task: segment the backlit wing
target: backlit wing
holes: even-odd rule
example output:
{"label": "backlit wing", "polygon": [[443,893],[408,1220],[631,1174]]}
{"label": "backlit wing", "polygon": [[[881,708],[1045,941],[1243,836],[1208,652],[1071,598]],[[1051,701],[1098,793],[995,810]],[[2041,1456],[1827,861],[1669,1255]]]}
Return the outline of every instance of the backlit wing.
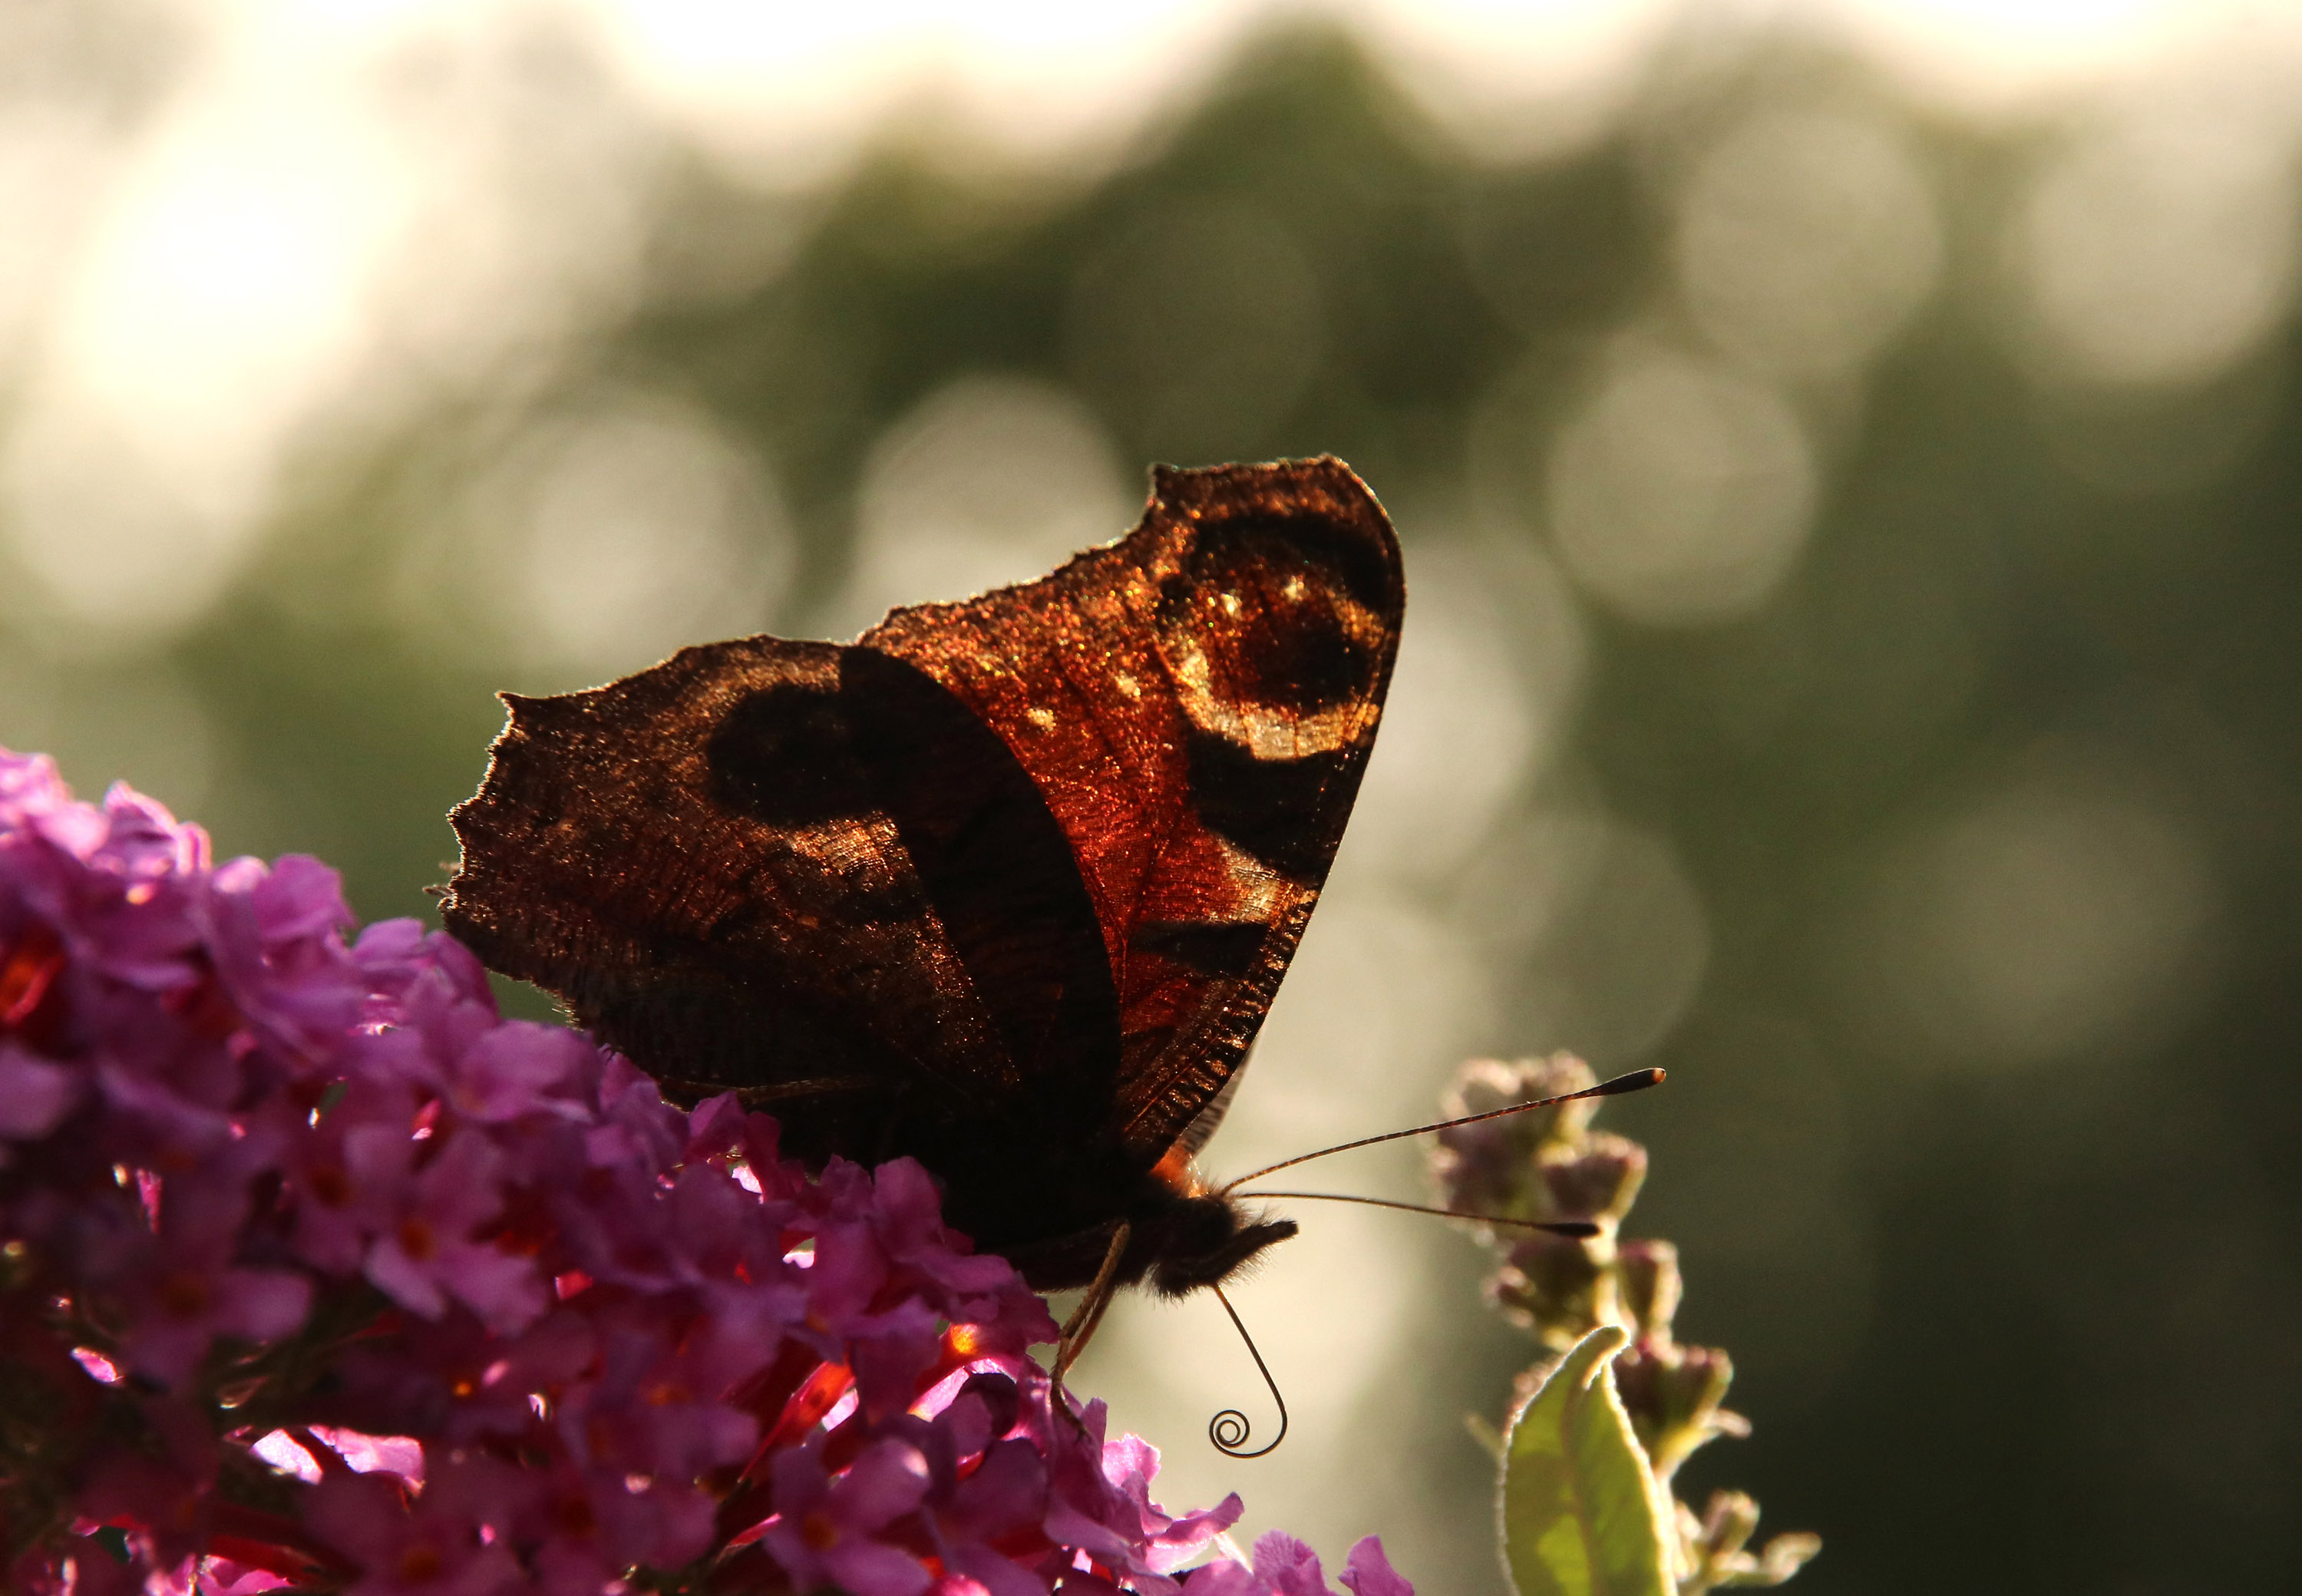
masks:
{"label": "backlit wing", "polygon": [[857,642],[916,665],[996,728],[1035,780],[1076,853],[1114,977],[1122,1054],[1109,1129],[1147,1168],[1179,1138],[1242,1063],[1297,944],[1340,842],[1374,738],[1403,621],[1404,587],[1396,542],[1379,504],[1345,465],[1322,460],[1158,473],[1144,521],[1119,543],[1083,554],[1043,581],[959,603],[899,610]]}

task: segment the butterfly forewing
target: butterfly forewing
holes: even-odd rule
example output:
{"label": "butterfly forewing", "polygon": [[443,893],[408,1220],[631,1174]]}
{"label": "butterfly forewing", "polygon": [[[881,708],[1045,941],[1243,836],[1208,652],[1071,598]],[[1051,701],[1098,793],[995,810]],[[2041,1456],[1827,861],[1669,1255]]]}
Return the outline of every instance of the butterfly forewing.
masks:
{"label": "butterfly forewing", "polygon": [[1084,554],[1043,581],[962,603],[897,611],[858,643],[904,657],[952,690],[1016,750],[1071,843],[1097,916],[1117,987],[1122,1054],[1111,1130],[1147,1167],[1166,1151],[1235,1071],[1259,1027],[1339,844],[1369,750],[1395,654],[1405,596],[1394,538],[1374,497],[1340,461],[1159,473],[1143,524],[1120,544]]}

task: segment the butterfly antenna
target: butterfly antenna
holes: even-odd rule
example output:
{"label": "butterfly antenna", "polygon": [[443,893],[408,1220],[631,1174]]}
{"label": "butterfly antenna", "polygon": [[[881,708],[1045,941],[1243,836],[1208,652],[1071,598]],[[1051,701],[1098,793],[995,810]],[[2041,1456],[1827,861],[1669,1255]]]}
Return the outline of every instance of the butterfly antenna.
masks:
{"label": "butterfly antenna", "polygon": [[1239,1334],[1273,1397],[1279,1414],[1279,1432],[1264,1446],[1248,1450],[1247,1444],[1253,1433],[1247,1415],[1236,1409],[1223,1409],[1212,1417],[1208,1429],[1210,1442],[1227,1457],[1244,1459],[1264,1457],[1278,1448],[1289,1430],[1289,1418],[1282,1394],[1235,1309],[1218,1284],[1209,1286]]}
{"label": "butterfly antenna", "polygon": [[1291,1191],[1257,1191],[1239,1193],[1240,1197],[1296,1200],[1325,1200],[1351,1203],[1445,1218],[1539,1231],[1575,1239],[1587,1239],[1600,1234],[1600,1225],[1590,1221],[1541,1221],[1466,1212],[1357,1195]]}
{"label": "butterfly antenna", "polygon": [[1556,1096],[1516,1104],[1485,1112],[1350,1141],[1296,1156],[1234,1179],[1220,1189],[1215,1196],[1228,1196],[1246,1183],[1277,1172],[1332,1155],[1410,1137],[1415,1137],[1583,1099],[1625,1094],[1658,1085],[1667,1078],[1663,1068],[1649,1068],[1626,1073],[1584,1089]]}

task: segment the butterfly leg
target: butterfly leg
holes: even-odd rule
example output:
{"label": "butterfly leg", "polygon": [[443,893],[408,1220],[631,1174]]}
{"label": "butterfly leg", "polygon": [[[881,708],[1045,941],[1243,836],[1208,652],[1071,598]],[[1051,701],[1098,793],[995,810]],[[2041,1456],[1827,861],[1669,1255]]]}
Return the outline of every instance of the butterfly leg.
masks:
{"label": "butterfly leg", "polygon": [[1051,1378],[1058,1398],[1057,1406],[1079,1424],[1063,1384],[1065,1374],[1087,1347],[1116,1291],[1116,1275],[1131,1238],[1131,1224],[1123,1221],[1118,1224],[1099,1271],[1069,1320],[1063,1325]]}
{"label": "butterfly leg", "polygon": [[883,1083],[870,1077],[818,1078],[732,1088],[725,1083],[695,1080],[668,1076],[657,1076],[657,1083],[668,1100],[690,1106],[731,1088],[745,1110],[769,1110],[772,1105],[800,1097],[873,1089]]}

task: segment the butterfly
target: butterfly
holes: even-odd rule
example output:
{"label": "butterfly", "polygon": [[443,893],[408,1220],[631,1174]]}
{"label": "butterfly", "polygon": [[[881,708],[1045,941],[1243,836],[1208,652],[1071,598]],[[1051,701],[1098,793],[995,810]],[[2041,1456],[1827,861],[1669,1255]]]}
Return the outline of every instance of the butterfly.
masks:
{"label": "butterfly", "polygon": [[577,1020],[688,1102],[728,1088],[782,1121],[785,1149],[804,1159],[915,1157],[942,1181],[947,1221],[1043,1289],[1092,1285],[1096,1316],[1116,1286],[1143,1282],[1169,1296],[1218,1284],[1297,1226],[1256,1216],[1197,1176],[1193,1160],[1221,1121],[1332,861],[1374,743],[1403,623],[1405,587],[1395,533],[1371,491],[1336,458],[1157,472],[1135,530],[1036,581],[962,601],[898,609],[848,645],[756,636],[693,647],[605,687],[548,698],[514,697],[481,790],[452,814],[463,856],[441,907],[446,926],[494,969],[557,993]]}

